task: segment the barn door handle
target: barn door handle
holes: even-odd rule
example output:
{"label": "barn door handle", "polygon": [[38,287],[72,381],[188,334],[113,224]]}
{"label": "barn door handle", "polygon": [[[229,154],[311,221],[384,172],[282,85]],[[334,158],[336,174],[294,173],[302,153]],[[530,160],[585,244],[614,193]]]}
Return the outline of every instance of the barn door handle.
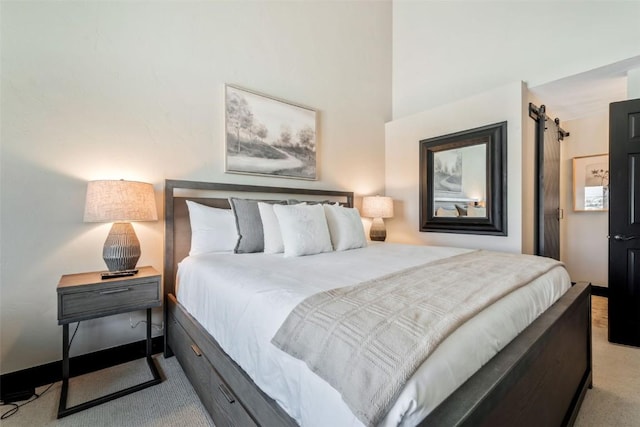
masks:
{"label": "barn door handle", "polygon": [[640,238],[640,236],[629,236],[617,234],[613,236],[614,239],[620,241],[629,241],[638,238]]}
{"label": "barn door handle", "polygon": [[202,355],[202,354],[199,348],[194,344],[193,343],[190,347],[197,357],[201,357]]}

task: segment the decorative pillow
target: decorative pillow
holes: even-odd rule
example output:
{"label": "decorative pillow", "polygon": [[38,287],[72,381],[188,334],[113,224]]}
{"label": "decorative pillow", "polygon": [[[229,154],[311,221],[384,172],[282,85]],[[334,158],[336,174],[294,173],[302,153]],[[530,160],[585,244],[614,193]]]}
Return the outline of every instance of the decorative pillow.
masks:
{"label": "decorative pillow", "polygon": [[463,206],[456,204],[455,203],[455,207],[458,213],[458,216],[467,216],[467,206]]}
{"label": "decorative pillow", "polygon": [[235,219],[238,236],[237,244],[234,249],[235,253],[246,253],[263,252],[264,246],[263,225],[261,219],[257,201],[230,197],[229,200]]}
{"label": "decorative pillow", "polygon": [[186,201],[189,213],[191,229],[191,246],[189,254],[194,255],[205,253],[218,252],[233,251],[239,238],[236,229],[234,216],[230,209],[221,209],[207,206],[188,200]]}
{"label": "decorative pillow", "polygon": [[469,206],[468,209],[468,216],[471,217],[486,217],[486,208],[484,207],[479,207]]}
{"label": "decorative pillow", "polygon": [[332,251],[331,241],[328,227],[323,207],[320,205],[302,205],[274,205],[274,211],[278,219],[282,235],[284,246],[284,257],[291,257],[314,254]]}
{"label": "decorative pillow", "polygon": [[274,211],[274,205],[266,202],[258,202],[258,207],[263,227],[264,245],[264,252],[270,254],[284,252],[284,243],[283,243],[281,231],[277,216]]}
{"label": "decorative pillow", "polygon": [[337,251],[366,247],[367,243],[361,219],[358,210],[354,208],[348,208],[340,206],[326,204],[323,205],[333,247]]}
{"label": "decorative pillow", "polygon": [[294,199],[289,199],[286,203],[290,205],[307,204],[311,205],[320,204],[327,204],[332,203],[328,200],[316,201],[301,201]]}
{"label": "decorative pillow", "polygon": [[457,217],[459,212],[455,209],[449,209],[442,207],[441,207],[437,209],[436,214],[437,217]]}

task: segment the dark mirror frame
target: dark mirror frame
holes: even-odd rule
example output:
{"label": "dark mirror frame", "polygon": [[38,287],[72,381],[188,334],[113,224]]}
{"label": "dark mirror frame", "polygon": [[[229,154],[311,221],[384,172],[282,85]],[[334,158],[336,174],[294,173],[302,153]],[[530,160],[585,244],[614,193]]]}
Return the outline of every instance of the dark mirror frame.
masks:
{"label": "dark mirror frame", "polygon": [[[420,220],[419,229],[423,232],[434,232],[507,236],[507,121],[420,141]],[[438,217],[434,215],[434,192],[433,181],[435,152],[475,145],[487,139],[486,178],[486,199],[487,217],[461,219],[457,217]]]}

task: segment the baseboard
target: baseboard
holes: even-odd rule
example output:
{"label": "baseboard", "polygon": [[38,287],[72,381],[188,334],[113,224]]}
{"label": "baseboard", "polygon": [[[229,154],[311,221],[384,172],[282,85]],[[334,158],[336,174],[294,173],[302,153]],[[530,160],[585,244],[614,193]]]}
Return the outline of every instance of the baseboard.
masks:
{"label": "baseboard", "polygon": [[592,295],[597,296],[604,297],[608,298],[609,294],[609,290],[608,287],[603,286],[595,285],[592,284],[591,291]]}
{"label": "baseboard", "polygon": [[[35,388],[62,380],[62,360],[2,375],[0,375],[0,398],[5,402],[24,400],[25,395],[32,395]],[[73,377],[92,372],[141,358],[146,355],[146,340],[139,341],[70,358],[70,376]],[[152,354],[162,352],[164,347],[164,336],[159,336],[152,339]]]}
{"label": "baseboard", "polygon": [[[594,284],[592,283],[588,283],[591,285],[591,294],[595,296],[603,297],[608,298],[609,294],[609,292],[608,287]],[[576,284],[576,282],[571,282],[572,286]],[[579,282],[582,283],[587,283],[589,282]]]}

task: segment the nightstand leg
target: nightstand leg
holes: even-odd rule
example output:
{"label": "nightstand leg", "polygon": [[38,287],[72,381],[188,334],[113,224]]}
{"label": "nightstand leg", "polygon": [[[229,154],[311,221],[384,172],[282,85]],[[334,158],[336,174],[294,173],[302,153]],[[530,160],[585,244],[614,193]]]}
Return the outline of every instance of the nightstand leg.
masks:
{"label": "nightstand leg", "polygon": [[69,371],[69,325],[64,323],[63,328],[63,348],[62,371],[62,383],[61,394],[59,404],[58,414],[58,418],[60,418],[60,413],[64,412],[66,405],[68,389]]}
{"label": "nightstand leg", "polygon": [[146,353],[147,357],[151,357],[152,355],[152,332],[151,334],[152,326],[152,311],[150,308],[146,310],[147,312],[147,320],[146,324],[147,330],[146,349]]}
{"label": "nightstand leg", "polygon": [[63,380],[68,382],[69,376],[69,325],[64,323],[63,328]]}
{"label": "nightstand leg", "polygon": [[153,376],[153,380],[151,380],[152,385],[161,382],[161,378],[155,362],[152,357],[153,352],[152,349],[152,335],[151,331],[152,327],[152,311],[149,307],[147,310],[147,328],[146,351],[146,357],[148,365]]}
{"label": "nightstand leg", "polygon": [[147,309],[147,326],[146,349],[146,359],[153,378],[145,382],[106,395],[71,407],[66,407],[68,390],[69,370],[69,328],[68,324],[63,324],[63,376],[59,407],[57,417],[61,418],[121,397],[160,383],[162,380],[158,369],[152,357],[151,318],[151,309]]}

